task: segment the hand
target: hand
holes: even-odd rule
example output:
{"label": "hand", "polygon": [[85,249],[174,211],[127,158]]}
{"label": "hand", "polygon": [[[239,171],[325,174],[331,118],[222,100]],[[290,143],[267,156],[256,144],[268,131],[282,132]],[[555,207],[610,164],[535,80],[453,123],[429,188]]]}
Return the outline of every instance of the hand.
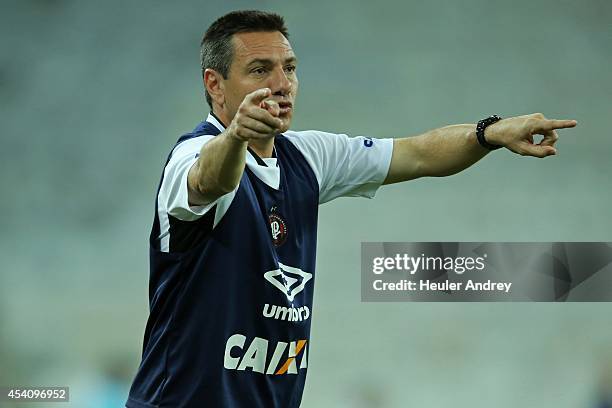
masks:
{"label": "hand", "polygon": [[228,127],[227,134],[242,141],[248,141],[251,139],[264,139],[274,137],[283,126],[282,120],[277,117],[279,113],[278,104],[263,101],[271,95],[271,90],[268,88],[263,88],[246,95],[236,114]]}
{"label": "hand", "polygon": [[[570,128],[575,127],[578,123],[574,120],[556,120],[548,119],[541,113],[531,114],[503,119],[489,126],[485,129],[485,140],[491,144],[504,146],[515,153],[526,156],[540,157],[540,158],[556,154],[557,151],[554,146],[559,137],[554,129]],[[544,136],[543,140],[538,144],[534,144],[533,134],[539,134]]]}

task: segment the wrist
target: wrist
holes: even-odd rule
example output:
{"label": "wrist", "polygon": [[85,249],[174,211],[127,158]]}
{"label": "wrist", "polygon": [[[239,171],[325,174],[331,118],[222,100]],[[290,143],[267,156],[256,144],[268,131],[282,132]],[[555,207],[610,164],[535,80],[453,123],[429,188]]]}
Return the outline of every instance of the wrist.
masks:
{"label": "wrist", "polygon": [[225,137],[232,145],[238,146],[245,145],[245,147],[248,143],[248,139],[243,137],[239,136],[237,132],[230,126],[230,127],[226,129],[223,133]]}
{"label": "wrist", "polygon": [[497,127],[498,129],[498,125],[499,124],[495,123],[486,127],[484,131],[484,140],[488,143],[495,146],[501,146],[501,143],[498,138]]}
{"label": "wrist", "polygon": [[495,134],[493,126],[502,119],[498,115],[493,115],[479,121],[476,126],[476,136],[477,140],[481,146],[489,150],[495,150],[501,148],[502,144],[498,142]]}

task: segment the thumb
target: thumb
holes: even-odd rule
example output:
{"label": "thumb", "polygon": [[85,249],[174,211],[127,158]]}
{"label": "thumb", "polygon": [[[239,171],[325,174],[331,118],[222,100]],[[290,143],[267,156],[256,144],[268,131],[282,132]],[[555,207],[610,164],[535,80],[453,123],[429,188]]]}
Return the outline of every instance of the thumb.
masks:
{"label": "thumb", "polygon": [[265,109],[272,114],[272,116],[278,117],[280,113],[280,108],[278,104],[278,103],[273,100],[265,100],[259,104],[262,109]]}

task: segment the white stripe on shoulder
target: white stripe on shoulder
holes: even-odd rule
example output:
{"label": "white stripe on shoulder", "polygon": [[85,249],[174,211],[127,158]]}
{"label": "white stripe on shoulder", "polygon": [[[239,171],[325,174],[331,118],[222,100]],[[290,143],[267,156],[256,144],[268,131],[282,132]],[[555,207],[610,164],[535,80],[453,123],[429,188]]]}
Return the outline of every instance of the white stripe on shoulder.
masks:
{"label": "white stripe on shoulder", "polygon": [[171,161],[173,157],[183,157],[190,154],[198,154],[200,151],[203,145],[213,139],[216,136],[208,135],[202,135],[187,140],[180,143],[176,146],[174,148],[171,155]]}
{"label": "white stripe on shoulder", "polygon": [[169,252],[169,242],[170,238],[169,233],[169,220],[167,211],[163,203],[163,198],[161,201],[158,195],[157,204],[158,218],[160,225],[160,235],[157,237],[160,241],[160,250],[163,252]]}

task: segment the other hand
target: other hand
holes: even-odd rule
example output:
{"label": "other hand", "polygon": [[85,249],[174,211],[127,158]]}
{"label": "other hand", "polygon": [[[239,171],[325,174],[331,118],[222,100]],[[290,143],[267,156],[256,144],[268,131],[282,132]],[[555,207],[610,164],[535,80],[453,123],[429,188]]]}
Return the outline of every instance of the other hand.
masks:
{"label": "other hand", "polygon": [[[540,158],[556,154],[557,150],[554,146],[558,139],[558,135],[555,129],[570,128],[577,126],[577,121],[573,120],[562,120],[548,119],[541,113],[536,113],[503,119],[489,126],[485,130],[485,140],[491,144],[504,146],[515,153],[526,156],[540,157]],[[539,134],[545,136],[539,143],[534,144],[533,134]]]}

